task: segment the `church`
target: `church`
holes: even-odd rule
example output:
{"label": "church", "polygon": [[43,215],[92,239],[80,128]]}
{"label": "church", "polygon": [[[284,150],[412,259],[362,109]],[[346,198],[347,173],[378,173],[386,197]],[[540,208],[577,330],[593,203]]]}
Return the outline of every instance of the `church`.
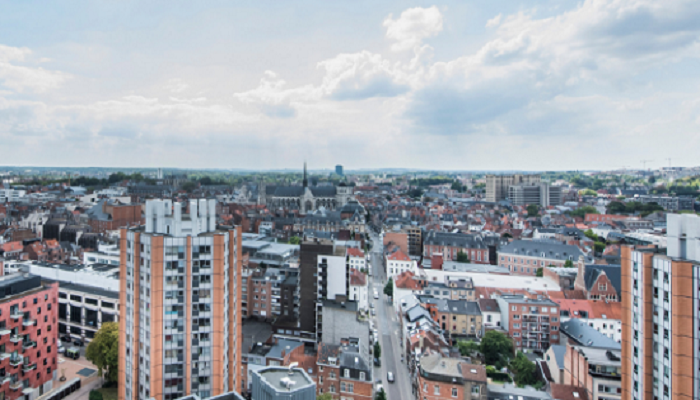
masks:
{"label": "church", "polygon": [[353,198],[353,188],[343,183],[337,186],[320,186],[308,187],[306,163],[304,163],[303,182],[303,186],[268,186],[264,184],[259,188],[258,195],[258,204],[264,204],[270,209],[282,208],[293,209],[299,209],[301,214],[305,214],[313,212],[322,207],[326,210],[332,211],[339,210]]}

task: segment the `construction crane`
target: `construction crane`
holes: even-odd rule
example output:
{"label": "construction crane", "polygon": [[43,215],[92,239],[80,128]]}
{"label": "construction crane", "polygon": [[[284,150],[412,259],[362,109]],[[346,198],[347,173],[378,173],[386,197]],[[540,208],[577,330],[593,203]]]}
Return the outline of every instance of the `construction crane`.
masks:
{"label": "construction crane", "polygon": [[646,163],[654,161],[655,160],[641,160],[642,164],[643,164],[643,168],[646,169]]}
{"label": "construction crane", "polygon": [[669,170],[671,167],[671,158],[667,158],[664,160],[668,161],[669,165]]}

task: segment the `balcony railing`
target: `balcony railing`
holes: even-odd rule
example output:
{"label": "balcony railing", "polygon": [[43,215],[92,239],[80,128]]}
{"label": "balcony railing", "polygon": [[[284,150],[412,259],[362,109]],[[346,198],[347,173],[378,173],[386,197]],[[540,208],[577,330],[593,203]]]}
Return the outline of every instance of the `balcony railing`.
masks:
{"label": "balcony railing", "polygon": [[22,339],[22,337],[21,336],[14,334],[16,335],[11,335],[10,340],[11,342],[16,343],[20,342]]}
{"label": "balcony railing", "polygon": [[18,390],[22,388],[23,386],[22,382],[18,380],[19,381],[11,382],[10,384],[10,388],[13,390]]}
{"label": "balcony railing", "polygon": [[25,326],[32,326],[36,324],[36,320],[28,319],[24,319],[22,323],[24,327]]}
{"label": "balcony railing", "polygon": [[35,347],[37,343],[33,341],[29,340],[30,341],[24,341],[23,344],[23,348],[26,349],[30,348]]}
{"label": "balcony railing", "polygon": [[13,310],[15,311],[11,311],[10,317],[13,319],[18,319],[24,316],[23,312],[20,310]]}
{"label": "balcony railing", "polygon": [[15,367],[20,365],[23,363],[23,359],[20,357],[16,357],[18,358],[10,358],[10,365]]}
{"label": "balcony railing", "polygon": [[34,369],[36,369],[37,365],[35,362],[34,364],[30,364],[26,365],[23,366],[23,371],[26,372],[30,371]]}

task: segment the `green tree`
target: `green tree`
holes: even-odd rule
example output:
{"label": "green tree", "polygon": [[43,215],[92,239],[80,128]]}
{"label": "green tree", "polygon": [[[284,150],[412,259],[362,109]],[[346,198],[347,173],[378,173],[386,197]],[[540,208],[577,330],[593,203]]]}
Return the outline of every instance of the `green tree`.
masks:
{"label": "green tree", "polygon": [[538,268],[536,272],[536,277],[543,277],[543,268]]}
{"label": "green tree", "polygon": [[655,176],[650,176],[652,177],[649,177],[648,181],[651,185],[652,184],[656,183],[656,178]]}
{"label": "green tree", "polygon": [[504,232],[502,235],[503,238],[513,238],[512,234],[511,234],[508,232]]}
{"label": "green tree", "polygon": [[495,365],[500,369],[512,355],[513,347],[511,339],[501,332],[495,331],[487,331],[482,340],[480,346],[480,351],[484,356],[486,364]]}
{"label": "green tree", "polygon": [[585,231],[584,230],[584,235],[592,240],[596,241],[598,238],[592,230],[593,229],[589,229]]}
{"label": "green tree", "polygon": [[526,208],[527,209],[528,217],[534,217],[539,215],[539,208],[537,205],[533,204],[529,204]]}
{"label": "green tree", "polygon": [[89,344],[86,350],[86,358],[98,367],[98,376],[104,376],[108,382],[115,382],[118,378],[119,325],[115,322],[102,323],[102,326],[95,335],[93,339]]}
{"label": "green tree", "polygon": [[461,250],[457,253],[456,261],[460,263],[469,263],[470,261],[467,254]]}
{"label": "green tree", "polygon": [[458,348],[462,356],[468,356],[475,351],[479,351],[481,346],[472,340],[466,341],[461,340],[457,342],[457,344]]}
{"label": "green tree", "polygon": [[89,400],[103,400],[103,396],[102,393],[96,390],[91,390],[89,393]]}
{"label": "green tree", "polygon": [[393,297],[393,279],[391,278],[389,278],[384,288],[384,294],[385,294],[390,297]]}
{"label": "green tree", "polygon": [[535,375],[536,369],[535,364],[528,359],[522,352],[518,352],[517,356],[510,362],[510,368],[515,374],[515,381],[519,386],[526,385],[531,385],[536,383],[537,379]]}
{"label": "green tree", "polygon": [[317,396],[316,400],[333,400],[332,395],[329,393],[324,393]]}
{"label": "green tree", "polygon": [[564,267],[567,268],[573,268],[574,266],[573,261],[571,260],[566,260],[564,264]]}
{"label": "green tree", "polygon": [[374,343],[373,354],[375,358],[379,359],[381,356],[381,346],[378,341]]}
{"label": "green tree", "polygon": [[196,184],[195,183],[191,181],[186,181],[188,182],[184,182],[181,186],[182,189],[189,193],[190,193],[196,188]]}
{"label": "green tree", "polygon": [[585,218],[586,213],[587,214],[599,214],[599,213],[595,207],[591,206],[584,206],[568,213],[569,216],[576,217]]}
{"label": "green tree", "polygon": [[212,180],[210,177],[206,176],[199,180],[200,184],[205,185],[210,185],[212,184]]}
{"label": "green tree", "polygon": [[601,242],[596,241],[594,244],[594,250],[595,252],[600,254],[604,252],[606,247],[606,244]]}
{"label": "green tree", "polygon": [[387,397],[386,393],[382,387],[376,394],[375,396],[375,400],[387,400]]}
{"label": "green tree", "polygon": [[293,236],[289,238],[289,244],[295,245],[299,245],[301,242],[301,241],[300,237],[296,236]]}

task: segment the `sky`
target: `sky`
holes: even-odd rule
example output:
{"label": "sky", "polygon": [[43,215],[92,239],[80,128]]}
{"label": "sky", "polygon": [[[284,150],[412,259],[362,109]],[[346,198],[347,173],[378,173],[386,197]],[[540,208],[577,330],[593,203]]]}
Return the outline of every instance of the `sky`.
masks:
{"label": "sky", "polygon": [[278,169],[299,168],[306,159],[310,168],[402,168],[460,170],[550,170],[605,169],[699,165],[700,135],[700,0],[561,0],[519,1],[513,0],[421,2],[356,0],[352,1],[69,1],[29,1],[0,3],[0,165]]}

